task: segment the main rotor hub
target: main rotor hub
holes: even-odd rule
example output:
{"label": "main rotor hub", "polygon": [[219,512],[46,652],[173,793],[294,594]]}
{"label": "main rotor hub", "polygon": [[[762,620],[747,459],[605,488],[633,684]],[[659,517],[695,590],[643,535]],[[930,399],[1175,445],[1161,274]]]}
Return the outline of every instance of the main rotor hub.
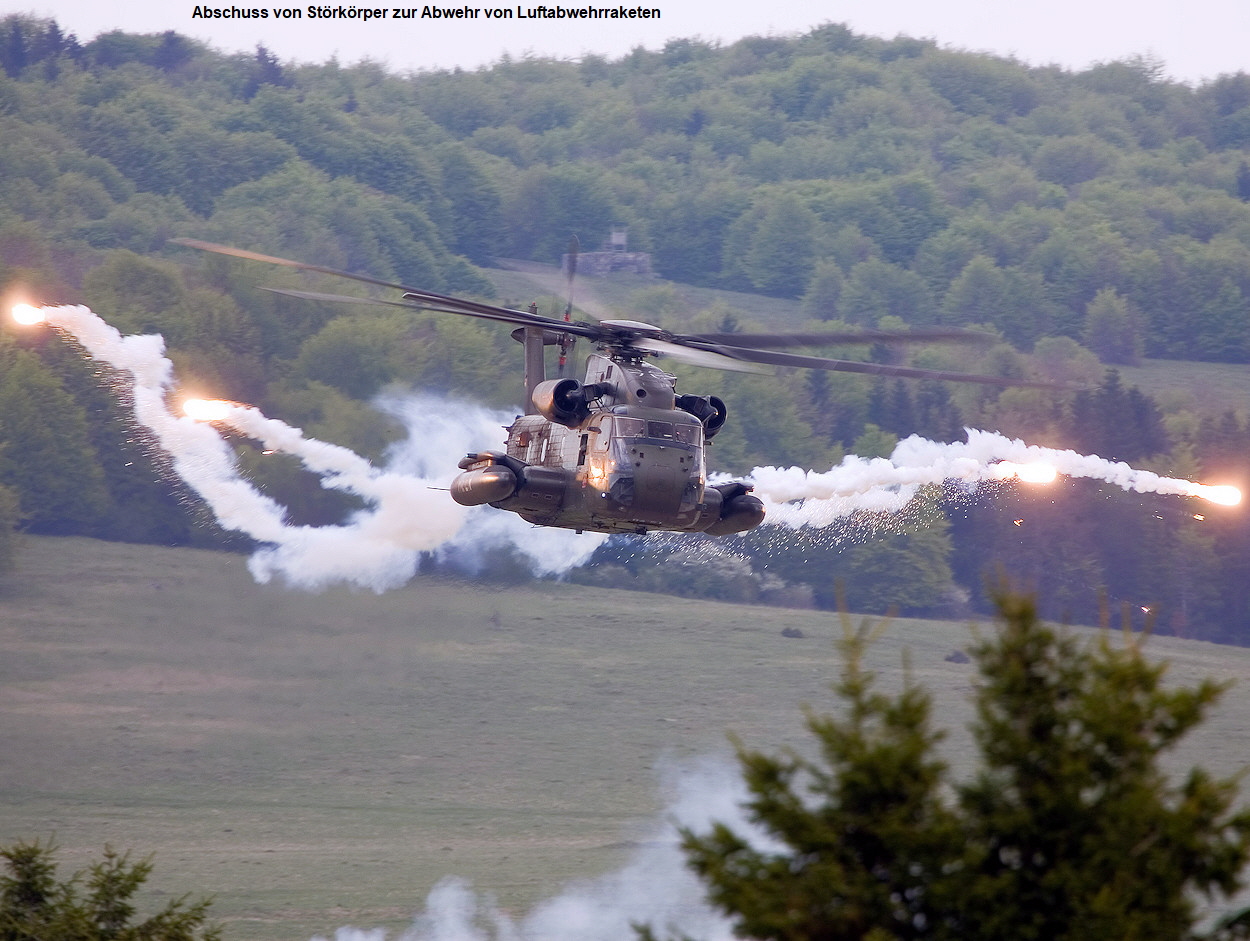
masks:
{"label": "main rotor hub", "polygon": [[654,339],[669,339],[672,335],[667,331],[660,327],[642,322],[630,320],[603,320],[599,322],[599,326],[615,332],[619,331],[619,336],[628,337],[644,336]]}
{"label": "main rotor hub", "polygon": [[614,358],[638,364],[645,362],[648,358],[657,355],[656,351],[648,346],[645,342],[638,346],[638,341],[658,341],[665,342],[671,337],[671,333],[655,325],[632,320],[603,320],[598,324],[601,334],[597,341],[601,350],[607,352]]}

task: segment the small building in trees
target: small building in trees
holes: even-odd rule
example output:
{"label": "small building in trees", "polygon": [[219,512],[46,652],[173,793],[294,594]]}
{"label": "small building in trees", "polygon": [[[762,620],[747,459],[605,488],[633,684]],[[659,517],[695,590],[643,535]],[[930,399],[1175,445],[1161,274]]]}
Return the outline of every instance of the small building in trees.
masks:
{"label": "small building in trees", "polygon": [[[652,276],[651,254],[644,252],[631,252],[628,248],[628,226],[616,223],[598,251],[580,253],[577,262],[577,272],[585,274],[600,276],[618,272],[626,272],[647,276]],[[569,269],[570,257],[567,253],[562,256],[561,269],[566,273]]]}

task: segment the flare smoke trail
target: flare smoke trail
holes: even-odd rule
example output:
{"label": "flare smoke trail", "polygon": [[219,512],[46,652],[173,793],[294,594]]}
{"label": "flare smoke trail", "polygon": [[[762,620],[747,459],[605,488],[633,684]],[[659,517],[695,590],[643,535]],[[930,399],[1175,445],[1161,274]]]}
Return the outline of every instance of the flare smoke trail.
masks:
{"label": "flare smoke trail", "polygon": [[476,515],[454,503],[445,492],[449,480],[428,471],[433,466],[454,470],[456,458],[475,444],[480,447],[496,439],[501,418],[480,409],[456,409],[428,400],[392,400],[387,407],[408,425],[411,439],[393,452],[389,467],[381,470],[347,448],[305,437],[301,431],[243,404],[217,403],[212,419],[260,442],[266,448],[294,455],[329,488],[356,494],[369,506],[341,526],[293,526],[285,522],[285,509],[241,477],[229,446],[209,423],[172,413],[166,401],[174,375],[160,335],[124,336],[84,306],[15,310],[22,323],[45,321],[73,336],[93,358],[129,376],[136,420],[151,430],[171,461],[175,474],[204,499],[223,527],[246,534],[265,545],[248,562],[253,576],[264,583],[279,575],[298,587],[317,588],[338,580],[381,591],[404,584],[414,575],[421,551],[454,548],[469,556],[491,544],[512,543],[541,571],[560,571],[585,560],[599,542],[593,538],[577,540],[573,533],[536,531],[518,518],[482,530],[465,524]]}
{"label": "flare smoke trail", "polygon": [[756,468],[749,476],[755,485],[755,494],[765,502],[769,522],[794,528],[826,526],[857,511],[897,512],[907,505],[921,486],[953,480],[970,484],[1016,478],[1044,484],[1056,474],[1102,480],[1129,491],[1200,497],[1229,506],[1241,500],[1237,488],[1205,485],[1160,475],[1092,455],[1035,446],[996,433],[966,429],[967,443],[938,443],[913,435],[898,444],[890,458],[865,459],[852,455],[827,472],[771,467]]}
{"label": "flare smoke trail", "polygon": [[[392,450],[386,468],[378,468],[348,449],[306,437],[301,431],[245,405],[225,402],[208,403],[219,411],[205,417],[259,441],[264,447],[296,456],[326,487],[358,495],[368,506],[342,525],[314,527],[288,525],[284,508],[242,479],[227,444],[208,422],[172,414],[166,402],[174,375],[160,335],[124,336],[85,307],[33,308],[20,304],[13,314],[22,323],[46,321],[75,337],[92,357],[130,376],[136,419],[153,432],[180,478],[204,498],[223,527],[247,534],[264,545],[250,560],[251,573],[263,583],[279,575],[296,586],[315,588],[340,580],[381,591],[404,584],[414,575],[420,552],[436,550],[472,560],[487,546],[506,544],[518,548],[541,573],[564,571],[586,560],[604,537],[530,526],[514,514],[462,508],[445,495],[458,456],[497,444],[500,429],[512,416],[421,397],[394,397],[379,403],[406,424],[410,438]],[[748,475],[766,506],[770,525],[825,527],[858,511],[897,512],[907,505],[920,486],[952,480],[968,483],[1007,479],[1044,480],[1036,470],[1100,479],[1127,490],[1202,497],[1224,505],[1240,502],[1239,491],[1160,476],[1095,456],[1033,446],[992,433],[968,429],[967,443],[941,444],[915,436],[900,442],[890,459],[850,457],[827,472],[771,467],[756,468]]]}

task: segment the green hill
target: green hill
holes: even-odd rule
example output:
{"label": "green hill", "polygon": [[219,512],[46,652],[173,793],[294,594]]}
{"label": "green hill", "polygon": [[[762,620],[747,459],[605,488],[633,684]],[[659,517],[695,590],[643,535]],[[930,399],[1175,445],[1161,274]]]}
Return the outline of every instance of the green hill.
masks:
{"label": "green hill", "polygon": [[[884,381],[794,370],[763,378],[673,366],[684,389],[725,399],[730,419],[709,453],[709,467],[739,476],[762,464],[826,469],[849,453],[887,456],[896,440],[913,434],[951,442],[971,426],[1190,478],[1247,485],[1250,418],[1240,372],[1250,359],[1250,75],[1224,75],[1197,88],[1170,81],[1146,58],[1073,71],[939,48],[931,40],[869,38],[832,23],[795,37],[751,37],[725,46],[688,38],[612,60],[505,59],[484,70],[395,74],[375,63],[283,64],[267,51],[228,56],[178,34],[69,37],[53,20],[9,14],[0,27],[0,297],[88,304],[124,333],[161,333],[183,390],[252,403],[315,436],[379,460],[403,430],[368,404],[381,390],[405,386],[501,408],[518,406],[518,346],[493,325],[381,308],[309,303],[257,288],[342,291],[328,279],[189,252],[169,240],[189,235],[443,291],[560,310],[568,288],[550,267],[575,233],[589,252],[618,225],[628,227],[629,248],[649,253],[659,278],[581,279],[574,292],[581,305],[688,332],[830,326],[981,325],[999,339],[986,348],[828,349],[828,355],[890,359],[925,367],[1047,379],[1080,388],[1072,393]],[[922,532],[858,526],[855,539],[803,541],[804,558],[770,559],[772,547],[743,549],[756,581],[777,576],[826,605],[848,571],[879,611],[903,599],[912,614],[981,606],[984,574],[1002,563],[1040,582],[1056,616],[1093,619],[1102,600],[1160,610],[1164,630],[1244,643],[1250,635],[1250,533],[1237,518],[1095,487],[936,506]],[[229,545],[136,431],[112,377],[98,375],[71,343],[6,324],[0,327],[0,529],[170,545]],[[338,521],[346,506],[309,476],[239,440],[240,465],[303,524]]]}

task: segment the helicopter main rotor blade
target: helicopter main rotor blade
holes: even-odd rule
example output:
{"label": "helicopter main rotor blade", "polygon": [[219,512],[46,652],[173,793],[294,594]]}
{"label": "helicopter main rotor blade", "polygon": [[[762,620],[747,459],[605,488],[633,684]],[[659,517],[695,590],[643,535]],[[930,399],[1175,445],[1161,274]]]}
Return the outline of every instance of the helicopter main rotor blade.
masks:
{"label": "helicopter main rotor blade", "polygon": [[[471,311],[427,304],[421,304],[390,300],[279,288],[261,287],[267,292],[311,301],[395,307],[411,311],[422,311],[451,314],[500,322],[514,323],[519,322],[514,318],[501,316],[491,313]],[[570,326],[557,321],[551,321],[558,324],[561,331],[568,332],[566,328]],[[521,321],[527,326],[537,326],[527,321]]]}
{"label": "helicopter main rotor blade", "polygon": [[796,354],[739,348],[724,348],[725,355],[757,363],[906,378],[945,380],[1005,387],[1021,387],[1061,390],[1067,387],[1047,382],[1001,377],[868,362],[840,360]]}
{"label": "helicopter main rotor blade", "polygon": [[916,330],[898,331],[868,330],[848,332],[777,334],[749,333],[725,333],[705,334],[677,337],[681,341],[707,341],[722,347],[767,348],[830,345],[905,343],[910,342],[949,342],[982,343],[994,342],[997,338],[990,333],[946,328],[925,328]]}
{"label": "helicopter main rotor blade", "polygon": [[404,291],[411,291],[416,289],[400,284],[349,271],[273,256],[200,240],[181,237],[170,239],[172,243],[213,253],[292,268],[299,270],[311,271],[345,278],[377,286]]}
{"label": "helicopter main rotor blade", "polygon": [[[555,326],[566,329],[570,326],[560,321],[524,311],[518,311],[431,292],[353,272],[250,251],[190,238],[177,238],[169,240],[176,244],[213,253],[344,278],[376,286],[405,292],[404,298],[414,300],[418,304],[400,304],[394,301],[395,306],[426,309],[534,326]],[[318,300],[353,300],[344,296],[324,296],[307,298]],[[301,293],[290,291],[277,291],[299,297]],[[316,292],[304,292],[309,296]]]}
{"label": "helicopter main rotor blade", "polygon": [[418,289],[353,272],[278,257],[189,238],[175,238],[175,244],[224,255],[325,274],[404,292],[400,302],[270,288],[276,293],[313,300],[371,304],[462,315],[582,337],[607,346],[629,347],[720,369],[752,370],[754,365],[790,366],[877,375],[977,383],[1002,387],[1067,388],[1053,383],[830,358],[771,351],[766,348],[843,343],[956,340],[982,340],[983,335],[968,331],[929,329],[902,332],[866,331],[853,334],[736,334],[676,335],[660,328],[630,321],[606,321],[602,324],[558,320],[527,311],[511,309]]}
{"label": "helicopter main rotor blade", "polygon": [[567,322],[524,311],[502,308],[458,298],[421,291],[404,293],[403,298],[413,302],[419,308],[459,314],[527,326],[539,327],[595,339],[602,335],[602,331],[595,325],[579,322]]}
{"label": "helicopter main rotor blade", "polygon": [[365,305],[395,307],[415,312],[419,311],[438,312],[506,322],[513,322],[512,318],[506,318],[483,313],[479,313],[430,305],[391,300],[280,288],[263,287],[259,289],[275,294],[319,302],[347,303]]}
{"label": "helicopter main rotor blade", "polygon": [[316,292],[262,286],[260,289],[270,293],[306,300],[322,302],[348,303],[379,306],[390,306],[413,310],[421,309],[412,304],[399,301]]}
{"label": "helicopter main rotor blade", "polygon": [[760,365],[731,357],[711,350],[674,343],[659,339],[643,338],[630,343],[631,348],[651,352],[693,365],[730,371],[753,373],[759,374],[769,372]]}

